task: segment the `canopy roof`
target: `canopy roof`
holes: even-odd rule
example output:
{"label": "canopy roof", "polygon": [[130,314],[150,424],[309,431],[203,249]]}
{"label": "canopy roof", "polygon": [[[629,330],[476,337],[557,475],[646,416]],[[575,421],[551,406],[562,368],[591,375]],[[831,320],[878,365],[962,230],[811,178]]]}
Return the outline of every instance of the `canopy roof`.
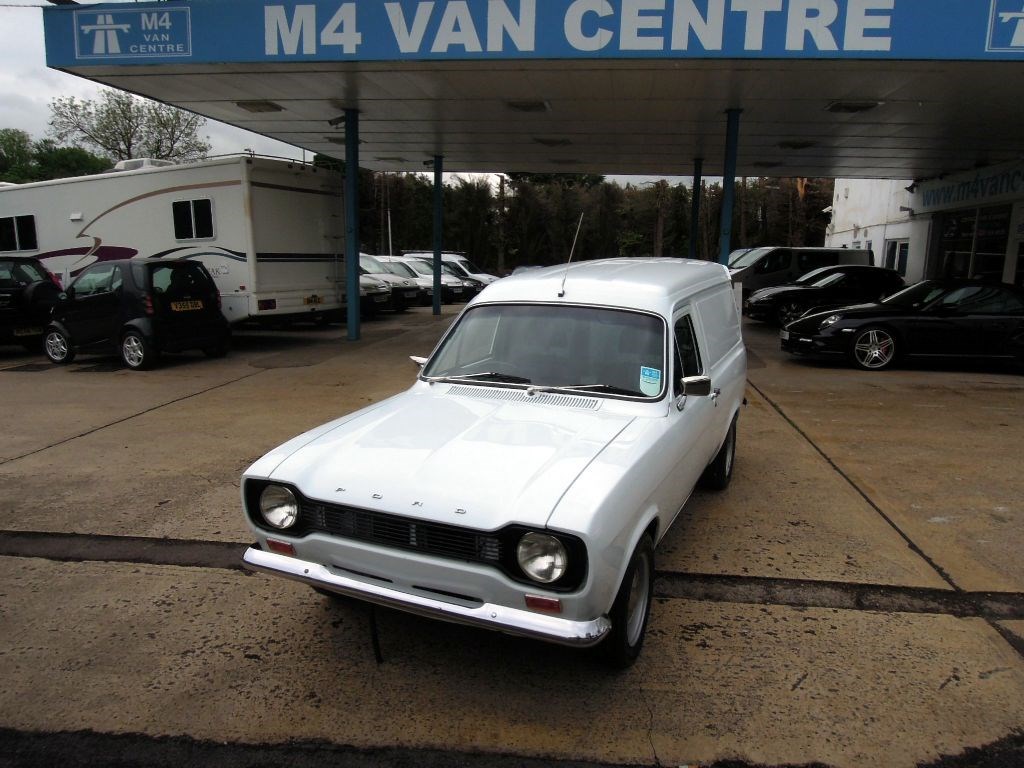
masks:
{"label": "canopy roof", "polygon": [[434,155],[443,155],[446,171],[516,171],[654,175],[691,173],[693,158],[703,158],[705,174],[722,173],[726,109],[742,109],[738,175],[927,178],[1024,157],[1023,116],[1024,4],[1021,0],[493,0],[384,1],[380,0],[195,0],[178,2],[66,6],[45,9],[49,66],[155,99],[316,152],[344,158],[344,109],[359,110],[362,167],[420,172]]}

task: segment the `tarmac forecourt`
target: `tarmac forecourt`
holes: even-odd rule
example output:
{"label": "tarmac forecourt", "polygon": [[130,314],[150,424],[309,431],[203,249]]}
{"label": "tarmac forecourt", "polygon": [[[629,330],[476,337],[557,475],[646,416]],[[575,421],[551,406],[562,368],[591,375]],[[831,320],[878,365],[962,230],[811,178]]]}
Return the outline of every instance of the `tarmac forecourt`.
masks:
{"label": "tarmac forecourt", "polygon": [[23,370],[39,358],[0,352],[0,382],[14,412],[0,447],[0,503],[10,512],[0,530],[0,730],[11,765],[88,764],[83,755],[131,756],[148,764],[254,765],[265,759],[353,765],[629,765],[670,764],[878,766],[1013,764],[1024,756],[1024,566],[1019,561],[1022,488],[1007,447],[1023,444],[1024,380],[1011,371],[906,369],[881,376],[782,358],[773,334],[753,323],[744,329],[751,357],[747,406],[741,416],[736,475],[727,493],[694,495],[657,551],[656,595],[647,644],[639,662],[625,673],[611,673],[585,654],[382,610],[374,612],[383,663],[372,652],[370,612],[361,605],[329,602],[301,585],[245,574],[237,563],[247,538],[238,503],[238,475],[262,451],[317,423],[404,389],[416,372],[406,355],[427,353],[448,321],[415,311],[368,325],[365,342],[345,344],[341,329],[240,333],[233,355],[215,362],[184,355],[145,375],[119,370],[95,358],[70,367]]}

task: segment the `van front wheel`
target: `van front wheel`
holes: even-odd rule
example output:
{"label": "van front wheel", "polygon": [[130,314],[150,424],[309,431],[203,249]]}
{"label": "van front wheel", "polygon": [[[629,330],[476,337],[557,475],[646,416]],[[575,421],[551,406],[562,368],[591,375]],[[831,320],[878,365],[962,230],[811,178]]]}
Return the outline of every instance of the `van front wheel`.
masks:
{"label": "van front wheel", "polygon": [[641,651],[650,613],[654,576],[654,546],[650,535],[645,534],[637,545],[632,556],[609,615],[612,627],[608,635],[600,646],[608,663],[613,666],[623,668],[632,665]]}

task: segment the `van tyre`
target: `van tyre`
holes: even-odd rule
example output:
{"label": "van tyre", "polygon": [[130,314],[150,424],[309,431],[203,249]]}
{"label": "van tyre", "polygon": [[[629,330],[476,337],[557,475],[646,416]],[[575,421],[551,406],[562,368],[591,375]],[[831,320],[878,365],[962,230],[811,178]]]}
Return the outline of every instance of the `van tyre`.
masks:
{"label": "van tyre", "polygon": [[706,489],[720,491],[726,489],[730,483],[735,461],[737,425],[738,416],[734,416],[724,442],[713,460],[704,471],[700,479],[700,485]]}
{"label": "van tyre", "polygon": [[122,337],[120,346],[122,360],[128,369],[137,370],[144,370],[150,368],[156,363],[157,353],[151,342],[140,332],[134,329],[125,332]]}
{"label": "van tyre", "polygon": [[634,663],[642,648],[650,613],[654,579],[654,547],[650,534],[644,534],[633,553],[609,615],[612,627],[600,648],[607,662],[617,668],[626,668]]}
{"label": "van tyre", "polygon": [[67,335],[61,330],[55,328],[51,328],[46,331],[43,344],[44,352],[50,361],[56,364],[67,364],[73,361],[75,357],[75,351]]}

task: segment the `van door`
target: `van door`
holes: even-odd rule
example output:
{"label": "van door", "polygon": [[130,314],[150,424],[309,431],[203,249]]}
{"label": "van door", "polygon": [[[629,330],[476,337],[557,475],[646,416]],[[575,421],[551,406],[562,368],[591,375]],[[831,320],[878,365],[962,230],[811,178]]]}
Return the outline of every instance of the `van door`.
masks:
{"label": "van door", "polygon": [[716,405],[714,397],[683,395],[682,381],[683,377],[710,375],[705,365],[706,355],[702,349],[690,307],[675,316],[673,326],[673,367],[672,388],[673,404],[670,408],[671,431],[676,444],[689,446],[689,450],[685,451],[675,469],[675,474],[680,484],[680,503],[695,485],[717,449],[714,426]]}
{"label": "van door", "polygon": [[761,288],[770,287],[790,282],[790,271],[793,260],[793,253],[791,249],[785,248],[778,248],[766,253],[754,264],[752,269],[743,279],[743,290],[745,296]]}

